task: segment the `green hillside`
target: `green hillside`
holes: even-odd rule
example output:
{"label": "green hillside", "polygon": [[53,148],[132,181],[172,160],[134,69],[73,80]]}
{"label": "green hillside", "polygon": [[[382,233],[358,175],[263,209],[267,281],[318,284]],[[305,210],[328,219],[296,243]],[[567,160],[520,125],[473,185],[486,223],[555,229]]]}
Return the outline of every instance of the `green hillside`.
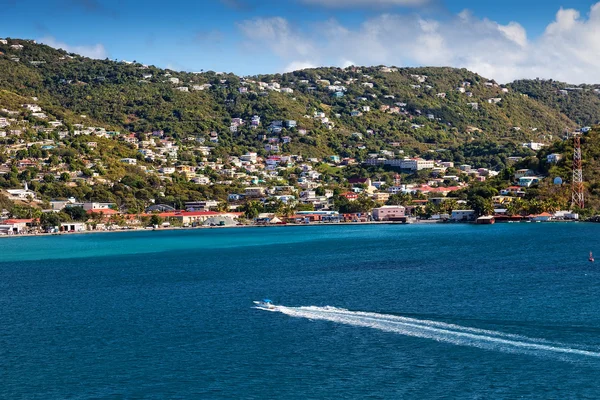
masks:
{"label": "green hillside", "polygon": [[[227,129],[232,118],[248,119],[258,114],[265,125],[274,120],[294,119],[298,125],[309,130],[312,138],[301,149],[319,154],[332,151],[345,152],[350,156],[360,157],[360,151],[345,146],[350,133],[372,130],[377,134],[365,141],[369,149],[377,150],[392,142],[400,141],[420,152],[428,148],[458,146],[472,140],[487,140],[500,143],[547,139],[546,135],[560,135],[576,126],[574,122],[551,107],[511,90],[504,94],[499,86],[486,86],[487,79],[463,69],[439,68],[407,68],[392,72],[382,72],[380,68],[343,69],[323,68],[284,74],[242,78],[229,74],[218,75],[212,72],[197,74],[184,73],[105,60],[93,60],[67,54],[49,47],[22,41],[23,50],[13,50],[7,45],[0,45],[0,51],[6,53],[0,59],[0,88],[25,96],[37,96],[43,106],[61,106],[78,114],[84,114],[117,128],[135,132],[163,130],[168,136],[205,135],[214,130],[219,131],[224,146],[260,147],[256,132],[244,128],[236,135],[230,135]],[[291,94],[262,90],[252,82],[276,82],[295,91]],[[324,111],[336,127],[330,132],[318,121],[307,119],[315,111]],[[328,81],[333,85],[345,87],[344,98],[338,98],[324,85],[314,84],[319,79]],[[380,111],[380,107],[394,107],[395,102],[405,104],[401,115]],[[361,110],[364,105],[371,108],[360,117],[350,117],[351,110]],[[193,91],[193,86],[211,84],[211,88]],[[428,76],[424,82],[418,82],[413,75]],[[472,97],[457,91],[465,82],[464,92],[470,92]],[[168,82],[168,78],[179,78],[179,85]],[[243,82],[249,93],[238,93]],[[491,98],[501,98],[498,104],[487,103]],[[188,87],[190,92],[179,92],[176,87]],[[478,103],[476,111],[468,103]],[[11,61],[10,57],[19,57],[19,62]],[[437,97],[438,93],[445,93],[445,98]],[[433,120],[426,117],[432,113]]]}
{"label": "green hillside", "polygon": [[555,110],[564,114],[574,121],[582,126],[598,124],[600,121],[600,85],[572,85],[561,82],[549,80],[541,80],[521,80],[513,82],[509,86],[516,91],[525,94]]}
{"label": "green hillside", "polygon": [[[0,117],[14,120],[0,141],[0,188],[14,188],[25,180],[44,200],[72,197],[89,200],[114,201],[120,208],[140,211],[153,202],[180,206],[184,201],[206,199],[227,200],[228,194],[239,192],[248,184],[297,185],[310,170],[300,168],[304,160],[322,174],[316,185],[330,188],[345,187],[347,178],[373,175],[390,184],[397,170],[386,167],[367,167],[362,163],[375,157],[399,158],[412,157],[465,164],[500,172],[513,167],[515,159],[524,158],[516,167],[528,164],[537,153],[521,145],[529,141],[549,145],[537,156],[540,160],[551,150],[569,155],[568,143],[561,140],[579,126],[595,123],[600,117],[600,99],[592,86],[574,87],[551,81],[520,81],[504,86],[464,69],[363,67],[309,69],[290,73],[247,77],[215,72],[188,73],[161,69],[143,64],[90,59],[25,40],[11,39],[0,47]],[[255,151],[259,157],[284,156],[291,160],[258,172],[239,161],[240,155]],[[565,159],[556,166],[545,166],[543,162],[532,162],[543,173],[570,176]],[[401,172],[404,182],[427,182],[428,174]],[[591,206],[600,207],[596,185],[590,184]],[[334,155],[345,162],[344,166],[332,167],[322,163]],[[40,107],[41,113],[23,108],[27,103]]]}

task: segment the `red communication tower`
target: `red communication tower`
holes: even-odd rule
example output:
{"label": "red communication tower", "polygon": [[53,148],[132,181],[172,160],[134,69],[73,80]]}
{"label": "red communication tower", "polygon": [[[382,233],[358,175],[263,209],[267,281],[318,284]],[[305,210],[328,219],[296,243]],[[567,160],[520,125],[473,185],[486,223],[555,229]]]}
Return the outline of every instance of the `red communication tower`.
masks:
{"label": "red communication tower", "polygon": [[580,134],[574,134],[574,147],[573,166],[572,189],[572,206],[576,206],[583,209],[585,204],[584,201],[584,188],[583,181],[582,158],[581,147]]}

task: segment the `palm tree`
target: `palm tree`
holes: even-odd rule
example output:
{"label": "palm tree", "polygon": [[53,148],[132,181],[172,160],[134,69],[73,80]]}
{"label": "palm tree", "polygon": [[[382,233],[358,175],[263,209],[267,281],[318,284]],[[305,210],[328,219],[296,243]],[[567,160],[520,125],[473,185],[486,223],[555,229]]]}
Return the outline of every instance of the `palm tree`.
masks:
{"label": "palm tree", "polygon": [[285,218],[289,218],[295,215],[295,208],[289,205],[285,205],[281,211],[281,213],[280,215]]}
{"label": "palm tree", "polygon": [[219,202],[215,208],[217,212],[225,212],[229,211],[229,206],[227,202]]}
{"label": "palm tree", "polygon": [[451,214],[453,210],[458,209],[458,204],[456,200],[452,198],[442,202],[441,209],[440,211],[443,211],[448,214]]}

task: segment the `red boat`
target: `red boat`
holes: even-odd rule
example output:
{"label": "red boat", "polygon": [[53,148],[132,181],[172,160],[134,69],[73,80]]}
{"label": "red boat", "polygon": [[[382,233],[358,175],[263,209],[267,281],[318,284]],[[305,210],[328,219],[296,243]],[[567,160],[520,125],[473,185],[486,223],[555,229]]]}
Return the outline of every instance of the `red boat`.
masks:
{"label": "red boat", "polygon": [[593,263],[595,260],[594,260],[592,252],[590,250],[589,261]]}

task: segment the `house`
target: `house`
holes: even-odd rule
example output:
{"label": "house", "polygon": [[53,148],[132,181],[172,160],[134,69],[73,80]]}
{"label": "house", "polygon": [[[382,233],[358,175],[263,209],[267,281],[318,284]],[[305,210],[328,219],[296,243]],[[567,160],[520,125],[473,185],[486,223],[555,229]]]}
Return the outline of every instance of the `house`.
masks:
{"label": "house", "polygon": [[204,222],[210,218],[221,216],[227,216],[237,220],[238,214],[234,213],[228,213],[224,214],[216,212],[210,211],[175,211],[173,212],[165,212],[158,214],[162,219],[163,217],[166,221],[173,220],[178,221],[183,224],[200,224]]}
{"label": "house", "polygon": [[39,106],[34,104],[23,104],[22,107],[25,108],[30,111],[35,113],[36,112],[41,112],[42,110],[43,109]]}
{"label": "house", "polygon": [[391,205],[393,206],[385,206],[373,209],[372,212],[373,219],[377,221],[405,221],[405,212],[406,210],[404,206],[396,205],[397,206]]}
{"label": "house", "polygon": [[[92,211],[92,210],[96,212],[101,211],[115,211],[116,205],[115,203],[103,202],[84,202],[84,203],[80,205],[87,211]],[[67,207],[69,206],[68,204]]]}
{"label": "house", "polygon": [[379,202],[386,202],[388,201],[390,197],[390,193],[387,193],[384,192],[380,193],[375,193],[371,196],[374,201]]}
{"label": "house", "polygon": [[400,167],[401,169],[405,169],[409,170],[418,171],[425,169],[434,169],[434,160],[427,160],[420,158],[415,158],[413,159],[407,159],[401,160]]}
{"label": "house", "polygon": [[473,221],[475,218],[475,211],[473,210],[453,210],[450,219],[453,221]]}
{"label": "house", "polygon": [[191,178],[190,181],[196,184],[202,185],[206,185],[210,184],[210,178],[207,177],[203,175],[199,175]]}
{"label": "house", "polygon": [[540,182],[542,178],[534,176],[524,176],[520,178],[519,179],[519,186],[524,187],[529,187]]}
{"label": "house", "polygon": [[532,140],[532,142],[524,143],[523,142],[522,147],[526,147],[529,148],[534,151],[537,151],[541,149],[546,145],[542,143],[533,142]]}
{"label": "house", "polygon": [[483,225],[490,225],[495,223],[495,217],[493,216],[482,216],[478,218],[477,217],[476,224]]}
{"label": "house", "polygon": [[16,200],[35,199],[36,197],[36,193],[28,189],[28,185],[25,181],[24,188],[25,189],[9,189],[5,191],[9,194],[9,199],[12,200]]}
{"label": "house", "polygon": [[505,196],[513,196],[522,197],[525,195],[525,191],[519,186],[510,186],[500,191],[500,195]]}
{"label": "house", "polygon": [[547,162],[550,163],[555,164],[559,162],[562,158],[562,155],[557,153],[553,153],[548,155],[547,156]]}
{"label": "house", "polygon": [[250,197],[263,197],[265,194],[265,188],[261,187],[249,187],[245,188],[245,196]]}
{"label": "house", "polygon": [[165,175],[169,175],[175,173],[175,167],[161,167],[159,170],[159,172]]}
{"label": "house", "polygon": [[532,215],[527,216],[531,222],[547,222],[551,221],[553,217],[552,214],[550,214],[546,212],[540,214]]}
{"label": "house", "polygon": [[35,221],[34,219],[8,219],[0,223],[0,234],[10,235],[22,233],[32,226]]}
{"label": "house", "polygon": [[340,194],[340,198],[341,197],[345,198],[350,201],[354,201],[358,199],[358,193],[352,192],[347,192]]}
{"label": "house", "polygon": [[85,223],[81,222],[65,222],[60,224],[60,231],[63,232],[82,232],[87,230],[87,227]]}
{"label": "house", "polygon": [[534,175],[534,171],[533,171],[530,169],[520,169],[515,172],[514,177],[515,180],[519,180],[521,178],[526,176],[530,176]]}
{"label": "house", "polygon": [[130,165],[137,165],[137,159],[131,158],[124,158],[120,160],[123,163]]}
{"label": "house", "polygon": [[209,208],[213,208],[218,206],[219,202],[215,200],[205,200],[203,201],[199,201],[187,202],[185,203],[185,207],[186,211],[207,211],[211,209]]}

